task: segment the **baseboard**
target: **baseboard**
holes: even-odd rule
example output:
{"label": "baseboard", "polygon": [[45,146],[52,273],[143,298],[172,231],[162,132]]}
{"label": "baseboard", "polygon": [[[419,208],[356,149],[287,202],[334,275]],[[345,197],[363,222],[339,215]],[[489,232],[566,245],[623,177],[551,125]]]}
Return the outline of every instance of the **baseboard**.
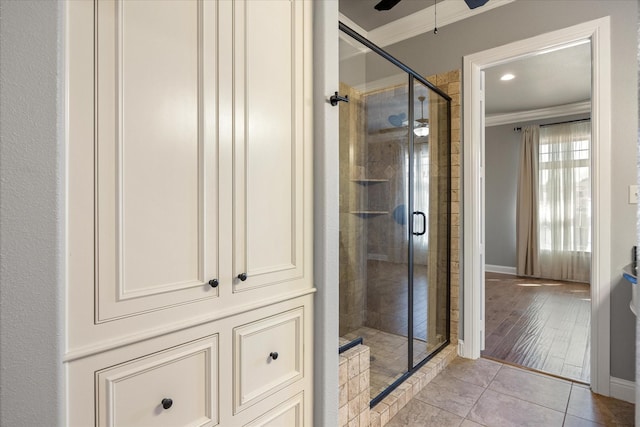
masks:
{"label": "baseboard", "polygon": [[485,271],[488,272],[506,274],[516,275],[516,267],[505,266],[493,265],[486,264],[485,267]]}
{"label": "baseboard", "polygon": [[635,404],[635,382],[622,379],[614,377],[610,377],[610,391],[611,397],[628,402]]}

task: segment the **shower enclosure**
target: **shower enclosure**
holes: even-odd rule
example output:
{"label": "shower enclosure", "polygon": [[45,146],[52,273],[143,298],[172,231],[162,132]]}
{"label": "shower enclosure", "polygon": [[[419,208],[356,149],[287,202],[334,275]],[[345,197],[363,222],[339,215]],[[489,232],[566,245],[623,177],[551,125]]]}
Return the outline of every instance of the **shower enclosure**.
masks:
{"label": "shower enclosure", "polygon": [[340,345],[345,345],[361,337],[371,350],[370,379],[372,406],[378,402],[418,368],[449,343],[450,199],[450,98],[431,83],[341,23],[340,56],[340,94],[349,96],[349,103],[340,103],[340,308]]}

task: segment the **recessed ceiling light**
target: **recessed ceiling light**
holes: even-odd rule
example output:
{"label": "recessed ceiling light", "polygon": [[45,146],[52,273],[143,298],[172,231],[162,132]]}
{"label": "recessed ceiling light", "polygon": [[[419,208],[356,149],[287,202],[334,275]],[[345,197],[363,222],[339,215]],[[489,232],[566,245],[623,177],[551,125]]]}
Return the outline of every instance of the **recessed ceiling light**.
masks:
{"label": "recessed ceiling light", "polygon": [[503,81],[508,81],[513,79],[516,77],[512,74],[508,73],[501,76],[500,80]]}

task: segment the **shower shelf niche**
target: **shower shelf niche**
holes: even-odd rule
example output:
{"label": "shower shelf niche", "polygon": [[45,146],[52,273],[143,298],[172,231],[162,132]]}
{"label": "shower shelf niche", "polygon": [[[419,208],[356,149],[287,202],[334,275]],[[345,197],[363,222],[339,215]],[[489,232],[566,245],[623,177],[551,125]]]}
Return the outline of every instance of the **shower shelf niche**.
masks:
{"label": "shower shelf niche", "polygon": [[[363,217],[368,217],[382,215],[388,215],[389,211],[384,209],[384,207],[388,206],[388,188],[380,188],[380,186],[375,184],[389,183],[390,179],[368,178],[360,178],[356,179],[351,179],[351,181],[363,187],[367,187],[366,190],[368,195],[366,199],[370,201],[373,198],[377,199],[377,203],[364,209],[361,209],[350,211],[351,214],[357,215]],[[370,192],[375,190],[373,189],[377,187],[378,196],[374,197]]]}

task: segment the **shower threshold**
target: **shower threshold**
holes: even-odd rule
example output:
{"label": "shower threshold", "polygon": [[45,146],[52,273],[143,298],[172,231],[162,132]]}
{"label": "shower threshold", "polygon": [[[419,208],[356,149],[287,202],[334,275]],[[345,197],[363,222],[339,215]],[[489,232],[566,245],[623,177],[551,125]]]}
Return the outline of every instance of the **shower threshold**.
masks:
{"label": "shower threshold", "polygon": [[[407,351],[408,341],[407,337],[382,331],[368,327],[361,327],[340,337],[341,345],[359,337],[363,337],[363,344],[370,348],[370,398],[373,399],[385,390],[399,378],[405,374],[407,369]],[[413,341],[415,363],[418,363],[437,348],[442,343],[430,344],[415,337]]]}

